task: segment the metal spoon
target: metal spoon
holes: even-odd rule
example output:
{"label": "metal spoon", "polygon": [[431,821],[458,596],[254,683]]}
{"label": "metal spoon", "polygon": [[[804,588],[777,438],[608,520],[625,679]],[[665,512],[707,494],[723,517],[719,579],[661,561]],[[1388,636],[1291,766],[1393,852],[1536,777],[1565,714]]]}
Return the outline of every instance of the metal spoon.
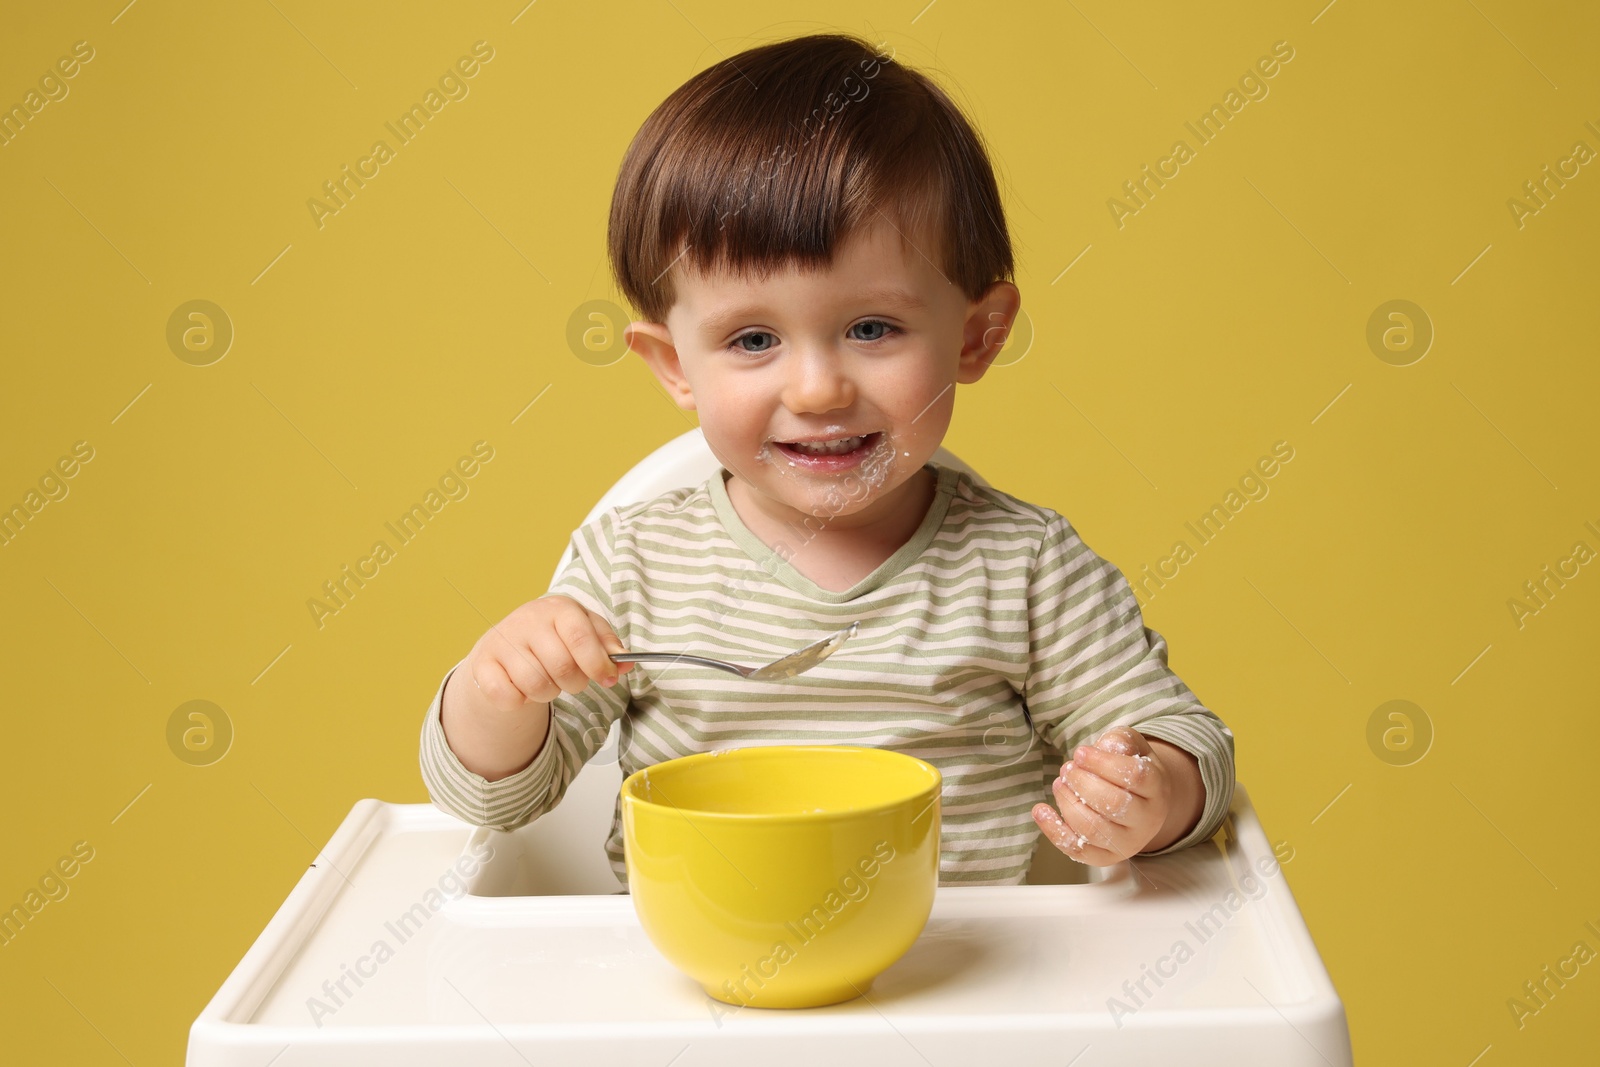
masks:
{"label": "metal spoon", "polygon": [[755,680],[771,680],[793,677],[807,671],[828,657],[856,632],[859,624],[855,622],[845,629],[760,667],[746,667],[710,658],[678,653],[619,653],[609,655],[613,662],[655,662],[688,664],[717,669]]}

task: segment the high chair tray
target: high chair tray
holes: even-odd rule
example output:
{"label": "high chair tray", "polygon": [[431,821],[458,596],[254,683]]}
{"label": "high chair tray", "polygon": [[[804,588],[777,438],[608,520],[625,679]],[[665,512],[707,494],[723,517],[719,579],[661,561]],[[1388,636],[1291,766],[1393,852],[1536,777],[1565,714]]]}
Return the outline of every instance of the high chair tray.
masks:
{"label": "high chair tray", "polygon": [[858,999],[802,1011],[741,1008],[716,1002],[659,956],[640,928],[629,897],[591,882],[588,891],[551,893],[540,881],[540,821],[509,834],[472,828],[430,806],[360,800],[191,1028],[188,1067],[323,1067],[327,1065],[582,1064],[586,1067],[709,1067],[717,1065],[924,1067],[1186,1064],[1350,1065],[1351,1051],[1342,1007],[1242,785],[1223,829],[1212,842],[1175,854],[1093,869],[1069,863],[1055,870],[1089,879],[1072,884],[940,888],[922,937]]}

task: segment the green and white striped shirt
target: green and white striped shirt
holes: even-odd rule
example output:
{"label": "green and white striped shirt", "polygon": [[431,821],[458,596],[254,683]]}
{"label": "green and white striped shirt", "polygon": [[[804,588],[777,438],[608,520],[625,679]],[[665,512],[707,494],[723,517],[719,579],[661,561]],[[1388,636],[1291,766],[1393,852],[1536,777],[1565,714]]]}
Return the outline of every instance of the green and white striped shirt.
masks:
{"label": "green and white striped shirt", "polygon": [[[596,684],[552,701],[550,736],[527,769],[492,783],[464,768],[446,743],[439,717],[441,685],[428,711],[421,737],[421,772],[434,804],[469,823],[510,831],[553,809],[620,717],[619,754],[622,774],[687,754],[760,744],[848,744],[892,749],[928,761],[943,773],[940,883],[970,885],[1022,884],[1040,833],[1030,814],[1035,802],[1054,802],[1050,787],[1067,752],[1120,724],[1169,741],[1197,757],[1207,797],[1195,830],[1161,853],[1209,840],[1227,812],[1234,785],[1233,734],[1168,667],[1165,639],[1144,626],[1133,592],[1118,569],[1091,551],[1064,517],[938,466],[935,501],[909,542],[847,592],[822,589],[749,531],[728,499],[723,470],[702,484],[610,510],[573,533],[574,557],[550,588],[607,618],[629,650],[682,650],[735,662],[762,663],[859,621],[859,632],[833,656],[800,677],[757,685],[701,667],[638,665],[610,689]],[[619,800],[605,849],[619,881],[626,885]]]}

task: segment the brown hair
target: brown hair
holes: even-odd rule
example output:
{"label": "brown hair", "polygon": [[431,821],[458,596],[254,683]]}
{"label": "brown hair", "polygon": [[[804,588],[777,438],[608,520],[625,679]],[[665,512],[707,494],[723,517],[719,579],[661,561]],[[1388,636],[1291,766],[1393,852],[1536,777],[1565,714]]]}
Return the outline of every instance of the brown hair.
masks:
{"label": "brown hair", "polygon": [[791,263],[801,269],[826,268],[842,240],[883,213],[911,242],[928,235],[917,247],[970,301],[1013,272],[1012,249],[997,184],[982,140],[947,94],[924,75],[896,62],[853,34],[820,34],[788,39],[748,50],[703,70],[672,93],[643,123],[622,160],[610,210],[607,252],[622,293],[646,321],[662,322],[675,300],[671,269],[680,262],[695,272],[728,270],[762,277]]}

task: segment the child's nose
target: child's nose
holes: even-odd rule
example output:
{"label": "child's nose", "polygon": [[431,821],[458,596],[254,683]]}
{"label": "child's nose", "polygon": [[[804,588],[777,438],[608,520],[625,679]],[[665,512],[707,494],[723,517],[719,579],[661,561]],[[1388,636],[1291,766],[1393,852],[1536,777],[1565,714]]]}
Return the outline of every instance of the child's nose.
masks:
{"label": "child's nose", "polygon": [[856,390],[841,355],[823,346],[810,346],[796,351],[788,363],[783,402],[789,410],[797,412],[826,412],[848,407],[854,402]]}

